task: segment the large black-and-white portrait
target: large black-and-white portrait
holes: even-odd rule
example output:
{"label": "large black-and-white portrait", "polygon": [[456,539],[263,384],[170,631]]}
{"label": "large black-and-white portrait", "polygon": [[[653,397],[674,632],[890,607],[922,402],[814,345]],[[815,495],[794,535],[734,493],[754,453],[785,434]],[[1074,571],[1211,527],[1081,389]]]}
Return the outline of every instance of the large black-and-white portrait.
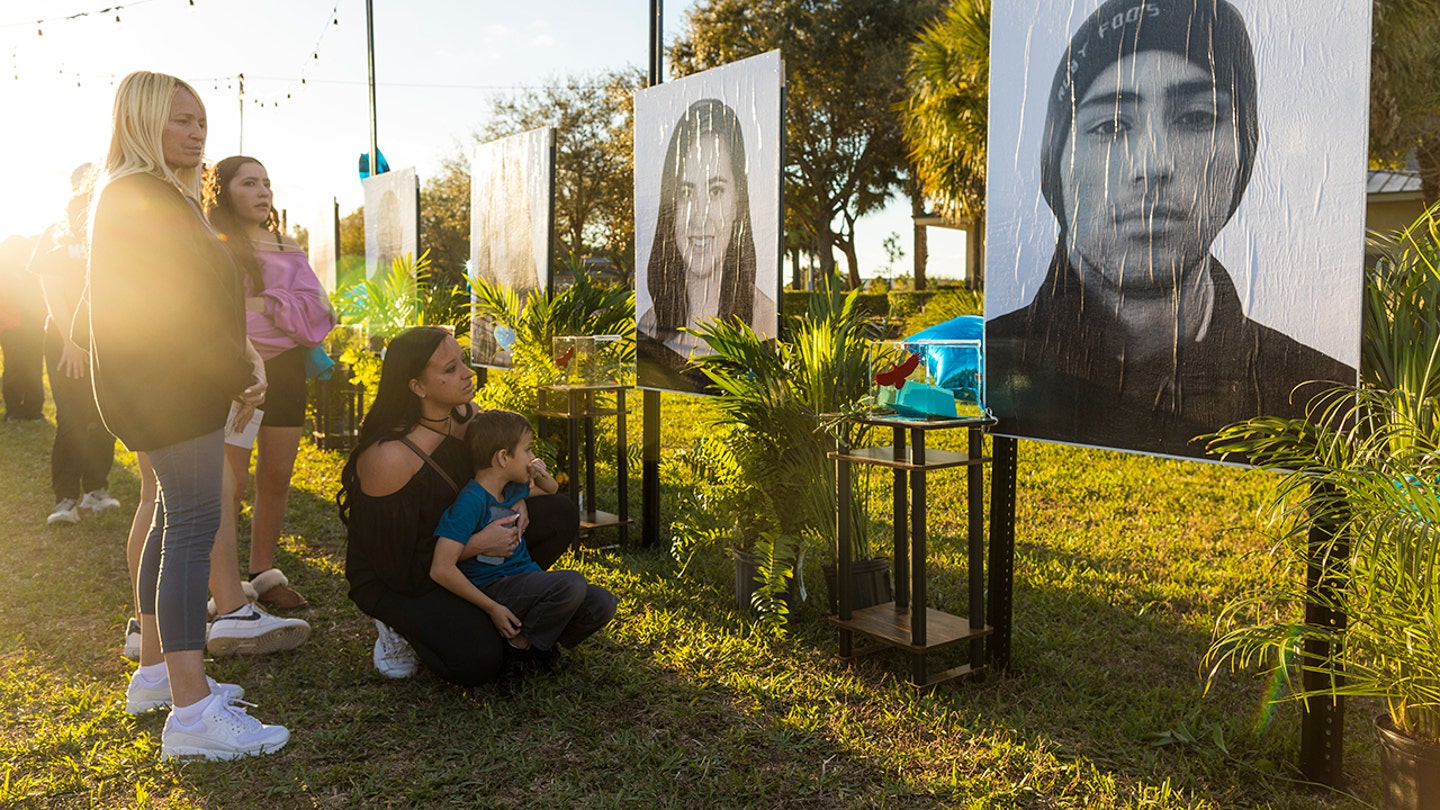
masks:
{"label": "large black-and-white portrait", "polygon": [[704,382],[684,368],[692,354],[709,351],[703,341],[684,331],[709,319],[738,318],[769,338],[778,333],[779,267],[782,211],[780,207],[783,63],[776,51],[640,91],[635,98],[635,167],[637,370],[640,387],[689,392],[701,391]]}
{"label": "large black-and-white portrait", "polygon": [[334,197],[325,197],[311,221],[311,229],[308,234],[308,254],[311,265],[327,293],[333,293],[337,287],[338,237],[337,205]]}
{"label": "large black-and-white portrait", "polygon": [[1359,358],[1369,53],[1367,0],[1341,0],[1321,6],[1270,0],[996,0],[993,7],[987,243],[986,350],[988,401],[1007,435],[1184,457],[1203,457],[1205,448],[1191,439],[1237,420],[1263,414],[1298,416],[1319,385],[1295,387],[1311,380],[1354,382]]}
{"label": "large black-and-white portrait", "polygon": [[[476,277],[516,291],[522,302],[531,292],[546,290],[549,280],[549,260],[552,252],[554,175],[554,129],[541,128],[475,146],[471,159],[471,273]],[[501,367],[512,366],[513,331],[480,316],[471,319],[471,364]]]}
{"label": "large black-and-white portrait", "polygon": [[394,259],[407,255],[419,259],[419,242],[418,177],[413,167],[366,177],[363,181],[365,205],[366,278],[374,279],[390,272]]}

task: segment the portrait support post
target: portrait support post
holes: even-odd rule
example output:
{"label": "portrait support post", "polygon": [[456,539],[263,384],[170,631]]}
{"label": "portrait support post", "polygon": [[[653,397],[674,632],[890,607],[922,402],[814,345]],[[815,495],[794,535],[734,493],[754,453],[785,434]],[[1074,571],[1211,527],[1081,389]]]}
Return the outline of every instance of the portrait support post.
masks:
{"label": "portrait support post", "polygon": [[[660,533],[659,474],[660,452],[660,394],[658,390],[644,389],[642,402],[642,547],[658,546]],[[662,23],[662,0],[650,0],[650,25],[648,86],[655,86],[662,82],[663,48]]]}
{"label": "portrait support post", "polygon": [[988,640],[988,665],[998,671],[1007,670],[1010,664],[1012,635],[1016,497],[1018,462],[1018,439],[997,435],[992,437],[992,474],[989,560],[987,565],[989,580],[987,592],[988,600],[986,615],[993,631]]}
{"label": "portrait support post", "polygon": [[[1331,698],[1312,698],[1304,701],[1303,708],[1299,762],[1302,773],[1310,781],[1332,787],[1338,787],[1343,780],[1344,697],[1337,695]],[[1326,519],[1312,523],[1309,533],[1309,562],[1307,566],[1307,594],[1317,597],[1306,600],[1304,621],[1309,625],[1322,627],[1332,632],[1343,632],[1348,621],[1345,614],[1326,608],[1324,604],[1334,604],[1334,593],[1345,586],[1346,571],[1327,570],[1327,560],[1344,560],[1348,555],[1348,542],[1337,534],[1337,522]],[[1307,668],[1302,671],[1302,684],[1305,691],[1322,691],[1343,686],[1343,676]],[[1326,659],[1333,653],[1328,643],[1319,639],[1306,639],[1303,660],[1310,662]]]}

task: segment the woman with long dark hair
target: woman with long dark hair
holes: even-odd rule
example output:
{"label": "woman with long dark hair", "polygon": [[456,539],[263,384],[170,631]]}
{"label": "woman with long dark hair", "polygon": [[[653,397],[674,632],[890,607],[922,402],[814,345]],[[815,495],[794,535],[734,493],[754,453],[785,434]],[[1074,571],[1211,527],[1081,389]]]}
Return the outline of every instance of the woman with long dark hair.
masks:
{"label": "woman with long dark hair", "polygon": [[[474,476],[474,463],[465,442],[465,426],[474,414],[474,376],[451,333],[435,327],[414,327],[395,337],[387,346],[374,402],[361,427],[357,442],[343,470],[337,502],[347,529],[346,573],[351,600],[376,622],[378,635],[372,659],[379,673],[390,678],[412,676],[419,661],[446,680],[468,686],[495,679],[502,666],[504,641],[483,610],[437,585],[430,577],[437,523],[464,483]],[[567,497],[557,495],[530,498],[518,524],[506,527],[496,520],[471,537],[462,551],[461,560],[481,555],[508,557],[524,534],[533,560],[547,570],[577,538],[579,510]]]}
{"label": "woman with long dark hair", "polygon": [[737,318],[767,335],[775,328],[776,310],[774,299],[756,286],[756,252],[751,218],[744,137],[736,112],[718,99],[703,99],[690,105],[671,134],[661,175],[660,203],[654,238],[647,265],[646,283],[653,307],[639,314],[640,357],[674,370],[683,367],[692,351],[704,344],[680,329],[698,325],[702,320]]}
{"label": "woman with long dark hair", "polygon": [[[326,294],[300,245],[280,230],[267,170],[257,159],[231,155],[206,171],[204,204],[207,216],[243,272],[248,335],[265,363],[268,386],[265,409],[255,442],[255,499],[251,529],[248,579],[260,603],[272,609],[289,610],[305,607],[307,602],[274,563],[306,410],[306,358],[311,349],[321,343],[336,323]],[[247,487],[251,455],[249,449],[227,445],[226,456],[236,485],[225,526],[233,539],[238,502]]]}

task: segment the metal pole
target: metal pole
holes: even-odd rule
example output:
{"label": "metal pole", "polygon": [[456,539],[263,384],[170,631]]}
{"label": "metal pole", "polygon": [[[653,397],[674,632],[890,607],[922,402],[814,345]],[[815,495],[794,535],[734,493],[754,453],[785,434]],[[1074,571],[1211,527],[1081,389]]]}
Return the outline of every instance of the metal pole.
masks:
{"label": "metal pole", "polygon": [[375,176],[379,173],[378,156],[376,89],[374,47],[373,0],[366,0],[367,55],[368,69],[369,106],[370,122],[369,161],[370,176]]}
{"label": "metal pole", "polygon": [[[660,391],[647,389],[642,394],[642,522],[641,543],[646,547],[658,546],[661,532],[660,519],[660,486],[659,482],[661,403]],[[648,86],[655,86],[662,82],[662,0],[651,0]]]}
{"label": "metal pole", "polygon": [[649,77],[648,86],[656,86],[663,81],[663,0],[651,0]]}
{"label": "metal pole", "polygon": [[237,154],[244,154],[243,142],[244,114],[244,77],[242,72],[238,76],[238,95],[239,117],[239,142],[237,150]]}

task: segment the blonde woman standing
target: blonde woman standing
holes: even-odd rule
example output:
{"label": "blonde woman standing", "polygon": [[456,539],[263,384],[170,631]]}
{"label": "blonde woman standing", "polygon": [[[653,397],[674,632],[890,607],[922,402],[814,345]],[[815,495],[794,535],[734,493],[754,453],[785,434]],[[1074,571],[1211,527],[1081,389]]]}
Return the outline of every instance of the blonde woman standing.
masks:
{"label": "blonde woman standing", "polygon": [[141,555],[136,591],[142,634],[140,665],[130,682],[129,704],[173,705],[162,734],[162,757],[221,760],[275,751],[288,742],[288,730],[252,719],[237,702],[244,692],[237,686],[217,683],[205,676],[206,592],[211,546],[220,524],[224,431],[232,401],[240,404],[232,427],[244,426],[265,396],[264,364],[246,338],[243,295],[238,271],[199,209],[201,168],[207,125],[204,106],[191,86],[172,76],[138,70],[122,80],[115,99],[112,138],[93,210],[89,264],[91,373],[97,404],[107,428],[132,450],[146,452],[158,482],[153,521]]}

